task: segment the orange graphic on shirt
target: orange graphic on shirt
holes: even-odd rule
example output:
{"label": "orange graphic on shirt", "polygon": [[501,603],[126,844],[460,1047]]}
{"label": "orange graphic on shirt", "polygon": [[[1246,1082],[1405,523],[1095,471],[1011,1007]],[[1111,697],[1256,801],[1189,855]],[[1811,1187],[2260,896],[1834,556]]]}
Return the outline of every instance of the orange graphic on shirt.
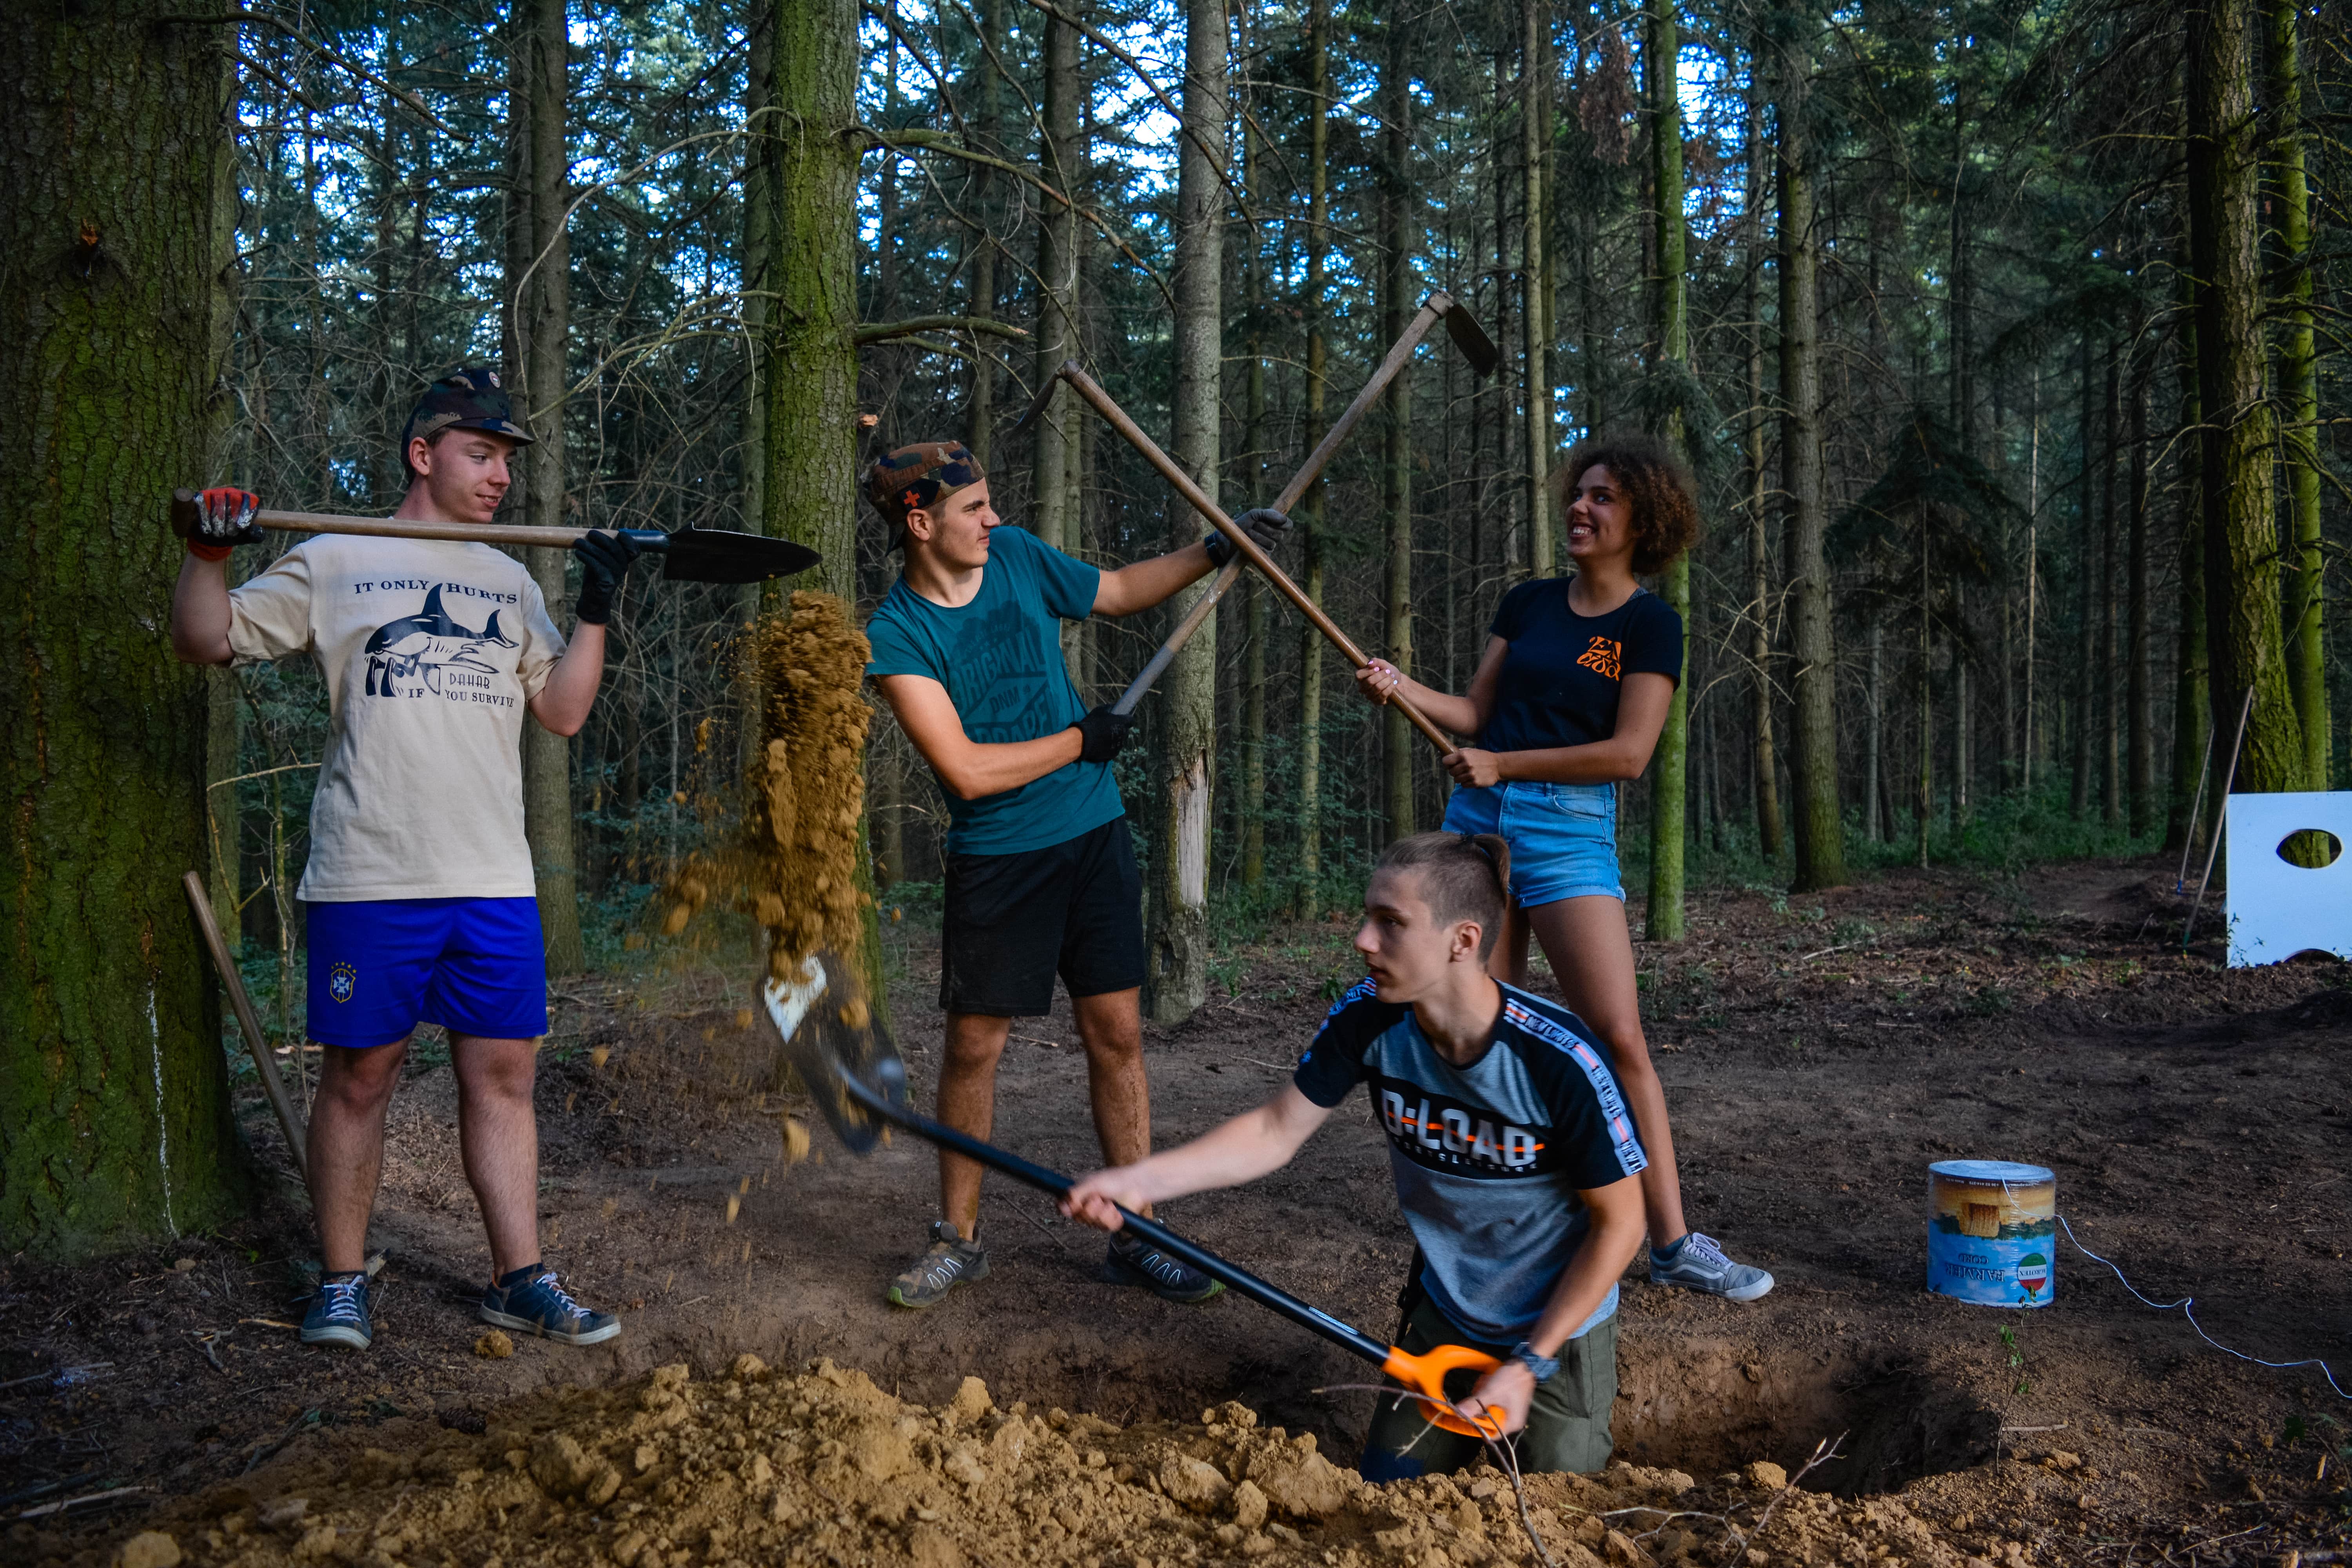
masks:
{"label": "orange graphic on shirt", "polygon": [[1621,680],[1622,643],[1596,635],[1591,638],[1590,647],[1577,660],[1578,665],[1591,669],[1612,680]]}

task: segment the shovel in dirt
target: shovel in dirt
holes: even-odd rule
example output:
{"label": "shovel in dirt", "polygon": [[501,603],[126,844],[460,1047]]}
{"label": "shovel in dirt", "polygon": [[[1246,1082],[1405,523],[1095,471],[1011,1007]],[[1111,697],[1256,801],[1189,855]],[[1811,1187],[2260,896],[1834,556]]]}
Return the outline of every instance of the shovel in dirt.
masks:
{"label": "shovel in dirt", "polygon": [[872,1150],[888,1121],[845,1089],[850,1079],[875,1084],[898,1100],[903,1100],[907,1079],[904,1065],[887,1029],[849,978],[856,973],[836,952],[826,950],[809,955],[789,977],[766,981],[762,996],[769,1016],[780,1032],[786,1058],[814,1101],[820,1114],[849,1150],[861,1154]]}
{"label": "shovel in dirt", "polygon": [[[648,553],[661,555],[666,581],[740,584],[795,574],[819,563],[818,552],[790,540],[688,526],[674,531],[628,529],[612,530],[634,540]],[[268,530],[566,549],[586,535],[589,530],[515,525],[469,525],[263,510],[256,512],[252,521]],[[184,489],[175,491],[170,513],[174,532],[184,538],[194,533],[201,504],[194,492]]]}
{"label": "shovel in dirt", "polygon": [[[1449,1431],[1489,1440],[1499,1436],[1498,1423],[1482,1427],[1455,1414],[1443,1384],[1455,1373],[1490,1371],[1498,1360],[1464,1345],[1443,1345],[1418,1355],[1390,1346],[1284,1291],[1250,1272],[1155,1223],[1121,1207],[1123,1225],[1139,1237],[1254,1301],[1380,1368],[1415,1397],[1426,1420]],[[920,1115],[907,1104],[905,1071],[894,1053],[875,1078],[864,1077],[841,1058],[830,1063],[830,1077],[839,1095],[859,1108],[874,1125],[890,1124],[1058,1199],[1074,1185],[1072,1179]],[[869,1134],[864,1144],[851,1143],[853,1151],[863,1152],[874,1141]],[[801,1071],[814,1091],[816,1080],[804,1064]]]}

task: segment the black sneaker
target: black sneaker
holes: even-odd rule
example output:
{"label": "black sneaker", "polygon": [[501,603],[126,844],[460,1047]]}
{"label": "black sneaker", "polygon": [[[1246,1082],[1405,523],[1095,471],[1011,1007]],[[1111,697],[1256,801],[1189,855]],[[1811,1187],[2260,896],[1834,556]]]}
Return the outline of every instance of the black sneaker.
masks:
{"label": "black sneaker", "polygon": [[362,1272],[323,1275],[304,1319],[300,1332],[300,1342],[307,1344],[335,1344],[365,1351],[373,1342],[367,1276]]}
{"label": "black sneaker", "polygon": [[989,1271],[987,1254],[976,1238],[966,1241],[953,1223],[942,1220],[930,1226],[931,1243],[923,1254],[888,1286],[885,1297],[891,1304],[919,1310],[938,1304],[959,1284],[985,1278]]}
{"label": "black sneaker", "polygon": [[622,1331],[616,1315],[590,1310],[575,1300],[561,1287],[554,1269],[535,1267],[518,1272],[525,1278],[505,1277],[512,1283],[489,1285],[481,1296],[478,1312],[480,1320],[499,1327],[549,1338],[574,1345],[591,1345],[613,1339]]}
{"label": "black sneaker", "polygon": [[1112,1235],[1099,1279],[1110,1283],[1145,1288],[1165,1300],[1183,1304],[1195,1304],[1207,1301],[1223,1291],[1224,1285],[1125,1230]]}

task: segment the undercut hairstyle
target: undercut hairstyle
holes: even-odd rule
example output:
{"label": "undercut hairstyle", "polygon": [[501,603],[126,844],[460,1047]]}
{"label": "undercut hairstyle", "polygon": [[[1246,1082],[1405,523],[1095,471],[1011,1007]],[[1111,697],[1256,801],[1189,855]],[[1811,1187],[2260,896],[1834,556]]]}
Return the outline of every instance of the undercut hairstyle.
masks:
{"label": "undercut hairstyle", "polygon": [[1566,519],[1578,483],[1593,466],[1605,466],[1630,503],[1634,544],[1631,566],[1637,574],[1654,575],[1696,542],[1701,529],[1694,479],[1688,467],[1665,440],[1639,430],[1612,431],[1580,441],[1549,477],[1549,489],[1559,518]]}
{"label": "undercut hairstyle", "polygon": [[1471,921],[1480,927],[1478,955],[1482,963],[1489,957],[1500,934],[1505,910],[1511,853],[1505,839],[1496,835],[1431,831],[1410,836],[1391,843],[1376,863],[1375,871],[1410,871],[1418,873],[1420,894],[1441,926]]}

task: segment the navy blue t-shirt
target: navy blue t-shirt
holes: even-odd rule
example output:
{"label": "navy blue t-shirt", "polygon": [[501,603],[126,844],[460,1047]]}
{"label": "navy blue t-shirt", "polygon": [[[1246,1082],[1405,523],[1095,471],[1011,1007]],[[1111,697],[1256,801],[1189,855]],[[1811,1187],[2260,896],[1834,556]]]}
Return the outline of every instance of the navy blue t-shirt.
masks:
{"label": "navy blue t-shirt", "polygon": [[1659,596],[1639,588],[1622,606],[1598,616],[1580,616],[1570,606],[1567,576],[1524,583],[1505,594],[1489,630],[1509,645],[1499,673],[1495,707],[1477,743],[1491,752],[1543,750],[1594,743],[1611,738],[1616,728],[1623,676],[1634,672],[1660,673],[1679,683],[1684,664],[1684,629],[1680,616]]}
{"label": "navy blue t-shirt", "polygon": [[[1374,1113],[1389,1141],[1399,1202],[1425,1261],[1422,1283],[1433,1304],[1464,1333],[1488,1343],[1509,1344],[1525,1336],[1540,1317],[1591,1222],[1580,1193],[1613,1184],[1647,1168],[1636,1125],[1605,1056],[1573,1012],[1506,984],[1492,1047],[1468,1068],[1452,1065],[1423,1037],[1411,1005],[1381,1002],[1369,977],[1340,997],[1295,1071],[1294,1084],[1315,1105],[1335,1109],[1359,1081],[1370,1085]],[[1575,1334],[1578,1338],[1615,1311],[1619,1300],[1613,1283],[1609,1296]]]}

